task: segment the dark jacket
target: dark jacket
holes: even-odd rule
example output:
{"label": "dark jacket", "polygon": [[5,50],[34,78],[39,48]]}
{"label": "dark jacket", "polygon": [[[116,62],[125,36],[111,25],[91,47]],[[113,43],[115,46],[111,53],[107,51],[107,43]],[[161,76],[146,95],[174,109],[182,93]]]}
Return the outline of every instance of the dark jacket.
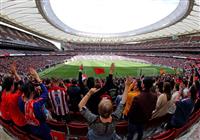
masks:
{"label": "dark jacket", "polygon": [[135,124],[143,124],[145,123],[151,118],[152,112],[155,108],[156,106],[157,96],[151,93],[150,93],[143,91],[141,94],[134,98],[131,108],[128,114],[129,122]]}
{"label": "dark jacket", "polygon": [[79,111],[78,106],[79,103],[81,99],[81,91],[79,87],[75,85],[71,85],[68,89],[67,92],[69,96],[70,100],[70,110],[73,111]]}
{"label": "dark jacket", "polygon": [[107,92],[112,88],[113,84],[113,75],[109,75],[105,84],[98,92],[93,95],[92,95],[88,101],[87,106],[91,112],[97,115],[98,113],[98,105],[101,100],[100,96]]}
{"label": "dark jacket", "polygon": [[176,102],[176,110],[173,116],[172,117],[171,121],[171,125],[175,127],[180,127],[184,125],[186,123],[194,108],[194,101],[193,101],[189,98],[185,98],[187,99],[184,99],[180,101]]}

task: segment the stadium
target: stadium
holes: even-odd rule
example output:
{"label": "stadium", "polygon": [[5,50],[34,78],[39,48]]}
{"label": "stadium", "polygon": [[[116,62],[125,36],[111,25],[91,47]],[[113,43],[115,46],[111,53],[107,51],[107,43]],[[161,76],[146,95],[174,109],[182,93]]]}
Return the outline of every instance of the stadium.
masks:
{"label": "stadium", "polygon": [[143,0],[139,1],[125,0],[103,0],[99,1],[89,0],[0,0],[0,140],[66,140],[126,140],[141,139],[150,140],[199,139],[200,109],[200,0]]}

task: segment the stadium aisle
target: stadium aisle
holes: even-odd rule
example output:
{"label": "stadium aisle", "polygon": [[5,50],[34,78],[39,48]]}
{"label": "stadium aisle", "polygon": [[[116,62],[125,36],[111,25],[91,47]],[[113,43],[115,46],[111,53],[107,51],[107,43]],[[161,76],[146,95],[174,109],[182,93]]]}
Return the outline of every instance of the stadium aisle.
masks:
{"label": "stadium aisle", "polygon": [[0,139],[3,140],[13,140],[13,138],[11,137],[4,131],[2,126],[0,126]]}
{"label": "stadium aisle", "polygon": [[191,127],[189,131],[188,129],[188,132],[184,135],[177,139],[178,140],[199,140],[200,138],[200,120],[199,122],[195,124],[192,128]]}

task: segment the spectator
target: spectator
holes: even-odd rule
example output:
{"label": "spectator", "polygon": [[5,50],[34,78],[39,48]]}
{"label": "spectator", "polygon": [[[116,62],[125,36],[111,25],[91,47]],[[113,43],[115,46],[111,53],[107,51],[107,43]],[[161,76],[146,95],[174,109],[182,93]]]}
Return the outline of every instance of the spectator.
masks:
{"label": "spectator", "polygon": [[151,119],[158,118],[156,117],[161,117],[167,114],[169,109],[172,105],[171,94],[171,86],[169,82],[165,82],[164,84],[164,88],[163,92],[165,92],[158,97],[155,110],[153,111]]}
{"label": "spectator", "polygon": [[63,84],[60,84],[60,83],[58,79],[54,79],[52,82],[51,87],[48,91],[48,94],[52,109],[53,109],[52,115],[55,119],[60,121],[62,120],[67,121],[69,120],[69,116],[68,113],[69,115],[68,101],[68,97],[65,86],[63,82],[60,82]]}
{"label": "spectator", "polygon": [[136,131],[138,134],[137,139],[140,140],[142,139],[143,135],[144,124],[151,118],[152,112],[155,109],[157,97],[155,94],[151,93],[150,92],[152,85],[153,87],[153,82],[152,78],[148,77],[143,79],[143,90],[140,95],[139,95],[133,99],[133,101],[132,105],[128,114],[128,133],[127,140],[132,140],[135,133]]}
{"label": "spectator", "polygon": [[38,82],[41,88],[42,92],[42,93],[39,97],[39,98],[34,99],[35,93],[36,95],[35,90],[34,81],[31,81],[25,84],[22,89],[23,93],[23,95],[19,98],[18,102],[20,110],[25,114],[25,119],[26,117],[27,124],[29,124],[30,132],[35,135],[43,139],[47,140],[51,140],[50,129],[46,123],[45,109],[44,105],[46,102],[48,98],[48,91],[44,84],[42,82],[39,76],[36,71],[32,68],[30,68],[30,73],[32,77],[36,82],[37,84]]}
{"label": "spectator", "polygon": [[117,120],[119,120],[121,116],[127,96],[128,90],[128,88],[132,82],[130,78],[129,77],[126,81],[126,84],[125,89],[123,94],[121,103],[119,105],[116,110],[116,111],[113,112],[113,108],[111,100],[106,99],[102,99],[98,106],[98,113],[100,114],[99,116],[92,113],[91,112],[85,105],[87,104],[87,102],[92,95],[97,93],[99,91],[94,88],[90,89],[90,90],[83,98],[79,104],[79,107],[82,115],[85,117],[89,124],[88,139],[91,140],[111,140],[115,139],[116,140],[121,138],[115,133],[115,128]]}
{"label": "spectator", "polygon": [[197,92],[195,87],[194,85],[190,87],[189,92],[189,97],[176,102],[176,110],[174,114],[168,123],[167,122],[166,128],[168,129],[173,128],[177,128],[181,127],[186,123],[194,108],[195,103],[196,99],[196,96]]}
{"label": "spectator", "polygon": [[134,83],[133,82],[129,88],[127,99],[125,107],[123,113],[126,117],[127,116],[130,109],[131,108],[133,99],[140,94],[141,90],[142,92],[141,81],[139,80],[135,80]]}
{"label": "spectator", "polygon": [[70,102],[70,110],[75,112],[79,111],[78,105],[81,99],[81,91],[79,86],[77,86],[77,82],[74,78],[71,83],[71,85],[68,89],[67,92],[69,96]]}
{"label": "spectator", "polygon": [[16,80],[16,82],[15,82],[13,91],[9,94],[8,98],[7,102],[8,100],[8,112],[10,112],[10,116],[12,121],[13,121],[16,126],[23,130],[27,130],[26,120],[24,115],[20,110],[18,104],[18,99],[22,94],[21,90],[19,89],[18,84],[20,85],[20,89],[23,83],[20,76],[18,74],[16,70],[16,63],[12,63],[14,64],[11,64],[11,73]]}

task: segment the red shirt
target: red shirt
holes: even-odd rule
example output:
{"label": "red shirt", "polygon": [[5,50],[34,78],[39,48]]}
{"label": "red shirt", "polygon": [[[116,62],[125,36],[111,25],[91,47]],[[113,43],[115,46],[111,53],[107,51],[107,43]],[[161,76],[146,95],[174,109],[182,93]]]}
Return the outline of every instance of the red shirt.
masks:
{"label": "red shirt", "polygon": [[4,120],[11,120],[9,108],[9,102],[8,104],[9,95],[10,97],[11,93],[6,93],[6,91],[5,89],[2,93],[1,102],[0,106],[1,116]]}
{"label": "red shirt", "polygon": [[18,126],[22,126],[26,125],[26,121],[25,116],[20,110],[18,105],[18,101],[19,97],[23,94],[19,91],[15,92],[17,93],[11,94],[10,94],[8,102],[9,102],[9,109],[11,118],[14,123]]}

